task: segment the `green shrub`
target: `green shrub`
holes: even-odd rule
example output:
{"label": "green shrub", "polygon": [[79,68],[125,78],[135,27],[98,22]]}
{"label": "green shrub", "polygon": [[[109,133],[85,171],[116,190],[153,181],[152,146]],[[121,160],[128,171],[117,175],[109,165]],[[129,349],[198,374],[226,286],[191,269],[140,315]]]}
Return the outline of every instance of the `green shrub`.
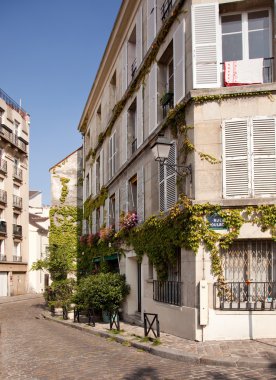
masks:
{"label": "green shrub", "polygon": [[48,287],[44,293],[44,297],[49,306],[58,307],[67,306],[67,307],[71,304],[72,300],[72,296],[76,285],[76,281],[74,279],[70,278],[68,279],[57,281],[53,281],[51,285],[51,286]]}

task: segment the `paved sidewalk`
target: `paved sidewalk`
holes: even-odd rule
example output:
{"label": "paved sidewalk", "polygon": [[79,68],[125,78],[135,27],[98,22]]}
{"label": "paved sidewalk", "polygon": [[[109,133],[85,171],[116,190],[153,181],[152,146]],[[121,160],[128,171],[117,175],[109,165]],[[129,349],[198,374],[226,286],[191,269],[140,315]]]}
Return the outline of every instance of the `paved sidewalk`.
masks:
{"label": "paved sidewalk", "polygon": [[36,298],[43,298],[43,295],[38,293],[30,293],[28,294],[21,295],[15,296],[4,296],[0,297],[0,304],[15,302],[25,301],[26,300]]}
{"label": "paved sidewalk", "polygon": [[276,339],[247,340],[233,341],[222,341],[198,342],[187,340],[171,335],[162,332],[159,340],[144,338],[144,331],[143,327],[133,325],[128,323],[120,322],[120,332],[109,330],[109,324],[98,322],[94,328],[85,323],[75,323],[71,320],[64,321],[60,316],[52,316],[48,310],[43,313],[43,317],[83,331],[109,338],[125,345],[132,346],[162,357],[192,363],[224,366],[231,367],[260,368],[275,368],[275,376],[276,374]]}

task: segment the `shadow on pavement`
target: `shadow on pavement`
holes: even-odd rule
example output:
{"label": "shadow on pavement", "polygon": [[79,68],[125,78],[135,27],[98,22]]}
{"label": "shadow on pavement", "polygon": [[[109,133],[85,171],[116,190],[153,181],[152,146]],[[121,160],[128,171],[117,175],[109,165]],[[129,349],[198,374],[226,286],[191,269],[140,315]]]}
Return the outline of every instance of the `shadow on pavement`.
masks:
{"label": "shadow on pavement", "polygon": [[147,367],[143,368],[140,368],[135,370],[123,378],[125,380],[133,380],[137,379],[142,380],[150,380],[148,379],[155,380],[161,380],[161,379],[157,373],[156,369],[152,367]]}

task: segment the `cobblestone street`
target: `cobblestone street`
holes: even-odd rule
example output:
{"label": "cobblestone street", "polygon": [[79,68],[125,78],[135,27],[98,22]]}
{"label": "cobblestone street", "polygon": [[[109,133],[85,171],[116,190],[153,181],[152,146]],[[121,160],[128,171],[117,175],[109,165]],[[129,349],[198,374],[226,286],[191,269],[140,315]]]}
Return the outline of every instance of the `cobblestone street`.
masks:
{"label": "cobblestone street", "polygon": [[43,298],[34,298],[27,300],[0,304],[1,340],[1,357],[2,367],[0,373],[0,379],[33,379],[46,380],[51,379],[55,380],[62,379],[123,379],[127,380],[138,379],[198,379],[276,379],[276,369],[263,369],[253,370],[238,368],[230,368],[198,365],[197,366],[161,358],[118,343],[52,322],[41,318],[41,313],[43,309]]}

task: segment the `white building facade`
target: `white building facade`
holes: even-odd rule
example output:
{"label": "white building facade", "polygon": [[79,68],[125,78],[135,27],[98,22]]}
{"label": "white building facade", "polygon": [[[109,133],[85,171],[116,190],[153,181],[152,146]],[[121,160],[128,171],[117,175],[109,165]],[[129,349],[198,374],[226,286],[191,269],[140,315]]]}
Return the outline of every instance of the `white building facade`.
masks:
{"label": "white building facade", "polygon": [[[83,233],[96,233],[103,224],[114,225],[118,232],[121,212],[136,211],[140,224],[154,214],[168,211],[176,202],[180,194],[184,193],[193,204],[212,203],[226,209],[243,211],[247,206],[276,205],[276,124],[274,71],[275,29],[273,22],[274,1],[220,0],[215,1],[195,0],[177,1],[159,0],[123,1],[78,127],[83,136],[84,201],[99,195],[102,188],[107,188],[109,198],[91,215],[92,227],[84,223]],[[270,228],[264,229],[250,222],[243,225],[238,236],[229,248],[220,252],[223,275],[232,295],[229,299],[217,291],[217,279],[212,273],[210,255],[205,245],[200,245],[197,255],[192,251],[180,248],[177,262],[170,271],[174,290],[163,296],[153,291],[159,287],[170,289],[160,282],[146,255],[139,264],[134,250],[127,248],[121,257],[120,270],[125,274],[131,289],[124,311],[126,319],[136,315],[142,320],[143,312],[158,313],[162,331],[193,340],[242,339],[276,337],[275,312],[276,286],[276,248]],[[191,167],[186,178],[179,178],[175,172],[163,167],[153,159],[151,147],[161,133],[172,143],[168,161],[171,165],[182,164],[183,136],[167,127],[169,117],[185,104],[185,127],[189,125],[187,137],[193,148],[187,151],[185,165]],[[203,157],[201,151],[216,158],[214,166]]]}

